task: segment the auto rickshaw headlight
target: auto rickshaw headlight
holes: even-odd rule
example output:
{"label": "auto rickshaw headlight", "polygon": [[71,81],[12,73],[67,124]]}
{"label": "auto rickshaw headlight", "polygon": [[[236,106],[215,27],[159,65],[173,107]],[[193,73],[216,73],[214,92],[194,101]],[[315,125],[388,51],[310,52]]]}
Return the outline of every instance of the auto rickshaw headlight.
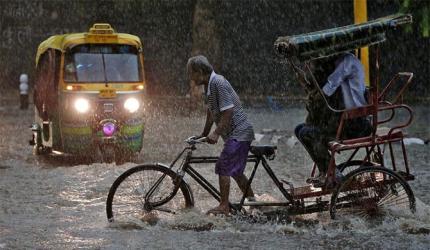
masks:
{"label": "auto rickshaw headlight", "polygon": [[75,109],[80,113],[86,113],[89,109],[89,102],[88,100],[83,98],[80,98],[76,100],[74,104]]}
{"label": "auto rickshaw headlight", "polygon": [[135,98],[131,97],[132,98],[128,98],[124,103],[124,108],[130,112],[130,113],[134,113],[135,112],[139,109],[140,105],[139,101]]}

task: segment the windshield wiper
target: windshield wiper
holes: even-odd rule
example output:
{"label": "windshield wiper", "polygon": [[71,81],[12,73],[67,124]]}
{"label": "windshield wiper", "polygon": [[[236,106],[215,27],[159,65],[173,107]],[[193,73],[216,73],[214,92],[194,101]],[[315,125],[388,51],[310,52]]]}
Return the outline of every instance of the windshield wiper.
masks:
{"label": "windshield wiper", "polygon": [[105,87],[108,87],[108,84],[106,71],[105,58],[103,53],[102,55],[103,67],[103,71],[105,83]]}

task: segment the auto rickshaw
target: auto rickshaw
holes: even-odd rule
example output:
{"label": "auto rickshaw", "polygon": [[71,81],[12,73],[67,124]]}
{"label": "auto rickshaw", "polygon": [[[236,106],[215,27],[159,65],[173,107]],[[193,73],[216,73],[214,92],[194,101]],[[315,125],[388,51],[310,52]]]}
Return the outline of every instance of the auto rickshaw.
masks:
{"label": "auto rickshaw", "polygon": [[29,144],[34,145],[34,153],[38,155],[59,152],[106,162],[135,158],[142,148],[144,129],[144,88],[143,47],[139,38],[133,35],[115,32],[109,24],[101,23],[93,25],[88,32],[58,35],[51,36],[39,45],[36,57],[36,80],[34,92],[35,114],[35,122],[32,126],[33,137]]}

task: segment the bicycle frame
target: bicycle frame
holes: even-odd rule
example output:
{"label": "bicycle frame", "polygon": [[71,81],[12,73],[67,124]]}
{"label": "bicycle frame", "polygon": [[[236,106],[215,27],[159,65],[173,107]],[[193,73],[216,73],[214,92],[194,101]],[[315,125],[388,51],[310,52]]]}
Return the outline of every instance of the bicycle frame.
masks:
{"label": "bicycle frame", "polygon": [[[263,156],[249,155],[247,159],[247,163],[254,163],[253,169],[248,181],[245,191],[241,198],[239,203],[234,204],[230,202],[230,207],[237,211],[241,211],[244,205],[261,206],[288,206],[293,204],[294,200],[291,194],[284,188],[282,183],[276,176]],[[254,180],[255,174],[260,164],[262,165],[265,170],[287,201],[288,202],[249,202],[245,203],[246,194],[251,185],[253,180]],[[202,187],[218,201],[220,201],[220,192],[216,188],[191,166],[191,164],[216,163],[219,157],[196,157],[190,156],[185,162],[183,167],[183,171],[189,175]]]}
{"label": "bicycle frame", "polygon": [[[282,206],[287,207],[297,203],[292,196],[284,187],[280,180],[276,176],[263,155],[254,155],[252,154],[247,156],[247,163],[254,163],[253,169],[248,181],[245,191],[241,198],[239,203],[229,203],[231,208],[237,212],[242,211],[243,207],[248,205],[257,206]],[[211,195],[218,201],[220,201],[220,191],[216,188],[194,168],[190,165],[195,164],[217,163],[218,157],[210,156],[193,156],[192,153],[197,147],[193,143],[192,145],[185,147],[177,156],[169,166],[169,170],[173,168],[177,162],[183,155],[185,153],[187,154],[176,172],[179,180],[175,180],[175,191],[173,192],[172,199],[179,188],[180,184],[183,180],[186,173],[192,178]],[[260,163],[287,201],[285,202],[245,202],[246,194],[254,179],[257,170]],[[150,199],[152,193],[156,190],[157,186],[161,183],[165,176],[161,176],[147,194],[147,199]],[[294,188],[289,183],[284,181],[286,184],[290,185],[291,191]]]}

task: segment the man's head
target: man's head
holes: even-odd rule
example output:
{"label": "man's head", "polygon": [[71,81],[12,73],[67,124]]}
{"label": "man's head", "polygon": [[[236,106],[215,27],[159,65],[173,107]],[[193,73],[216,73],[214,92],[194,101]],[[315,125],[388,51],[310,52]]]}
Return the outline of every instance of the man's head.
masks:
{"label": "man's head", "polygon": [[212,73],[213,69],[212,65],[209,62],[207,58],[201,55],[200,55],[189,58],[187,65],[187,72],[190,80],[195,82],[196,85],[202,85],[208,82],[210,74]]}

